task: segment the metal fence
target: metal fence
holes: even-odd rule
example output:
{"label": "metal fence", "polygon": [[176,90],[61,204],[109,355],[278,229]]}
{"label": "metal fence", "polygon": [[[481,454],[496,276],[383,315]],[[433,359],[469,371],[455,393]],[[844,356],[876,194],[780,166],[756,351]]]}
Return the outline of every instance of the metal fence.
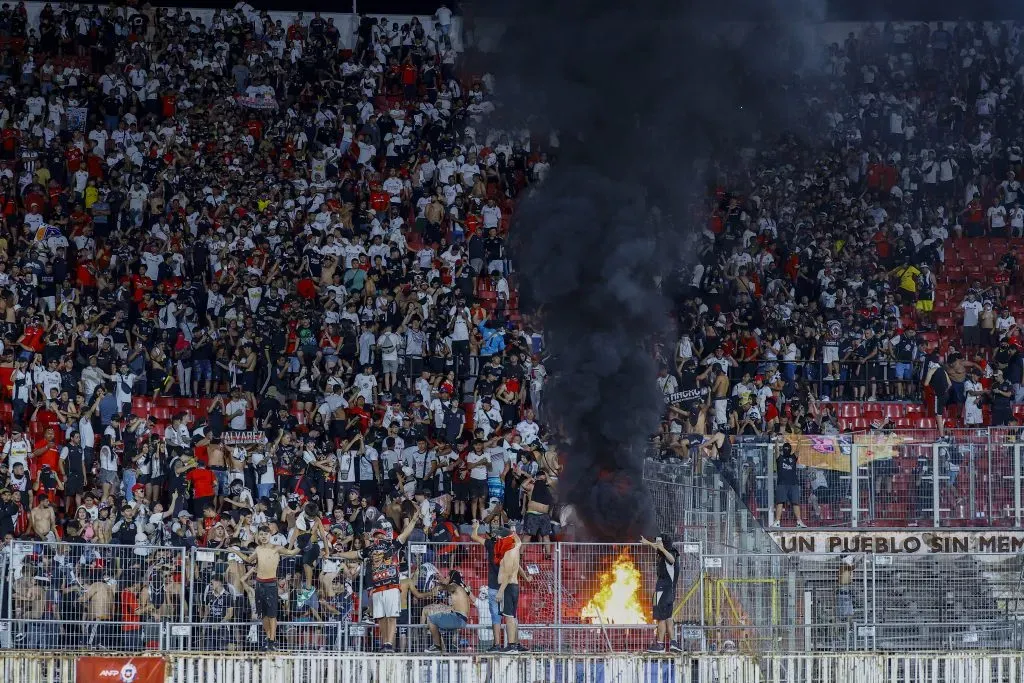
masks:
{"label": "metal fence", "polygon": [[[1018,553],[853,554],[793,554],[725,549],[708,552],[702,542],[679,539],[680,570],[673,616],[676,636],[685,652],[737,651],[746,653],[938,649],[1024,649],[1024,556]],[[221,550],[35,543],[19,541],[9,545],[6,579],[8,618],[0,621],[0,649],[96,652],[233,652],[258,650],[264,632],[252,605],[252,574]],[[554,543],[523,546],[519,622],[520,642],[533,652],[599,653],[639,651],[650,645],[654,637],[651,613],[657,562],[654,550],[639,544]],[[409,582],[400,630],[399,650],[420,653],[431,643],[426,624],[430,614],[448,608],[446,596],[436,590],[453,569],[462,572],[473,602],[467,627],[444,635],[444,648],[453,653],[486,653],[503,634],[492,622],[488,594],[488,554],[480,543],[413,544],[406,547]],[[379,648],[378,634],[369,614],[362,565],[356,564],[318,575],[322,592],[299,608],[296,568],[283,565],[278,588],[281,600],[278,644],[283,651],[372,653]]]}
{"label": "metal fence", "polygon": [[[776,458],[782,445],[788,442],[799,456],[800,520],[812,527],[840,528],[925,526],[932,527],[1003,527],[1024,528],[1024,435],[1018,426],[971,429],[947,429],[941,438],[935,430],[903,430],[775,437],[734,437],[734,458],[729,467],[729,482],[755,523],[766,526],[796,526],[796,510],[787,506],[780,519],[776,519]],[[680,504],[679,492],[656,484],[670,484],[697,489],[722,488],[710,479],[720,475],[720,468],[698,458],[667,457],[653,450],[644,474],[664,510]],[[685,529],[700,527],[700,515],[726,512],[725,506],[703,508],[686,504],[686,514],[670,513]],[[751,520],[735,519],[740,524]]]}

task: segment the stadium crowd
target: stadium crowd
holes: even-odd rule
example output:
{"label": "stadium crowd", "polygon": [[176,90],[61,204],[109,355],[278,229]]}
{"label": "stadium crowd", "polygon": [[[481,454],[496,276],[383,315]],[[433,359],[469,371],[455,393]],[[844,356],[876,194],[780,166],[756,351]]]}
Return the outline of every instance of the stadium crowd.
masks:
{"label": "stadium crowd", "polygon": [[[331,621],[350,616],[363,558],[370,560],[365,587],[397,589],[401,541],[451,543],[472,521],[482,523],[481,543],[518,527],[525,540],[550,539],[558,459],[537,419],[546,380],[539,337],[521,317],[505,240],[514,196],[545,172],[547,161],[527,132],[477,134],[473,125],[492,108],[487,81],[460,79],[450,36],[452,11],[442,4],[430,21],[363,20],[348,51],[333,20],[299,13],[287,27],[244,3],[204,20],[178,10],[47,4],[33,25],[22,3],[0,9],[0,169],[0,299],[6,384],[0,503],[0,537],[39,540],[27,554],[6,549],[16,568],[12,616],[31,622],[18,637],[29,647],[57,647],[70,641],[50,620],[86,615],[95,622],[129,622],[130,628],[85,629],[70,640],[110,647],[141,647],[147,622],[185,617],[221,623],[269,613],[294,621]],[[280,549],[280,606],[260,605],[264,544]],[[142,550],[153,545],[216,550],[200,576],[190,576],[175,552]],[[366,616],[395,619],[398,600],[364,600]],[[211,631],[210,647],[235,645],[230,631]],[[496,573],[486,611],[499,621]],[[458,582],[452,574],[437,581],[454,601]],[[186,584],[203,592],[177,599]],[[502,610],[516,609],[508,588]]]}
{"label": "stadium crowd", "polygon": [[[954,24],[874,25],[829,46],[822,64],[810,57],[791,85],[803,97],[790,113],[794,132],[771,144],[753,143],[743,150],[741,166],[721,166],[706,211],[710,216],[700,239],[700,263],[680,270],[675,286],[681,339],[662,350],[659,385],[671,398],[661,437],[662,451],[685,452],[696,440],[687,436],[717,429],[746,436],[831,433],[846,429],[833,407],[840,400],[925,401],[931,427],[1016,424],[1010,403],[1022,400],[1022,334],[1016,249],[1024,232],[1020,179],[1022,174],[1020,25],[958,23]],[[985,270],[943,269],[948,247],[958,237],[959,250],[980,250]],[[879,415],[868,427],[893,427]],[[752,39],[766,40],[765,32],[754,32]]]}
{"label": "stadium crowd", "polygon": [[[515,196],[544,175],[557,150],[521,131],[476,131],[491,105],[489,80],[460,78],[450,37],[451,13],[443,4],[430,22],[361,22],[354,50],[341,50],[339,28],[318,14],[285,24],[242,4],[205,22],[182,11],[47,5],[34,25],[22,5],[0,8],[0,215],[0,297],[9,401],[0,467],[0,536],[53,542],[7,558],[18,567],[12,602],[27,647],[58,646],[57,618],[130,623],[132,628],[75,632],[92,646],[143,647],[148,623],[183,617],[227,624],[267,613],[261,587],[264,546],[278,548],[280,619],[310,623],[345,619],[359,603],[374,617],[390,618],[396,605],[357,600],[363,558],[400,565],[399,541],[450,544],[477,520],[496,537],[502,525],[544,542],[556,534],[558,457],[542,421],[545,371],[540,331],[518,311],[514,266],[504,246]],[[830,48],[824,66],[801,73],[800,135],[751,149],[745,164],[716,178],[697,264],[678,273],[680,340],[662,350],[659,383],[670,405],[660,445],[679,452],[708,433],[818,432],[837,427],[828,403],[842,398],[913,399],[970,406],[987,396],[996,422],[1021,391],[1021,334],[1012,315],[1018,264],[1008,241],[991,286],[975,283],[963,303],[963,337],[940,345],[934,308],[946,241],[955,236],[1024,236],[1021,190],[1019,28],[962,25],[869,28]],[[401,582],[402,606],[438,591],[412,567],[383,578]],[[208,631],[207,648],[228,648],[259,638],[228,628]],[[196,577],[171,547],[211,550]],[[439,584],[463,601],[461,574],[449,572]],[[493,594],[484,593],[491,624],[502,618]]]}

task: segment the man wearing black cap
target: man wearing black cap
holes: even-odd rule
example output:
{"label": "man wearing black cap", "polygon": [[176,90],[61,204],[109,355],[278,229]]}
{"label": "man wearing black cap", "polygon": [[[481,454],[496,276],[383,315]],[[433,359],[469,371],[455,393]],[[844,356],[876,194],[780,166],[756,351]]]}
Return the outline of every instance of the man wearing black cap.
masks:
{"label": "man wearing black cap", "polygon": [[471,603],[469,592],[459,571],[451,569],[447,581],[438,583],[436,587],[449,594],[450,611],[435,612],[428,617],[428,624],[433,644],[427,647],[426,652],[430,653],[443,651],[444,647],[442,632],[455,632],[466,627],[468,623]]}

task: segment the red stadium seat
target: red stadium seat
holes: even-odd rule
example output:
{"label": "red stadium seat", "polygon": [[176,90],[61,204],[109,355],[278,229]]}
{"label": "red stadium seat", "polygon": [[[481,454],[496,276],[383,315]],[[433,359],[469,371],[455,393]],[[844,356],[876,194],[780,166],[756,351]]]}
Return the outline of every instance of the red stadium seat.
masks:
{"label": "red stadium seat", "polygon": [[861,404],[856,402],[848,402],[844,403],[838,404],[837,409],[837,414],[839,417],[850,418],[855,418],[861,416]]}
{"label": "red stadium seat", "polygon": [[895,402],[892,402],[883,404],[883,412],[886,418],[894,420],[904,415],[905,407],[903,404]]}

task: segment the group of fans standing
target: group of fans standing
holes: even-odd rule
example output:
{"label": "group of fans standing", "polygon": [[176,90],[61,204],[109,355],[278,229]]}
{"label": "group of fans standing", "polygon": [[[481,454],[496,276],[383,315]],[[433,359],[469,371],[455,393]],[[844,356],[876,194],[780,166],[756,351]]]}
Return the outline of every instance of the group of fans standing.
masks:
{"label": "group of fans standing", "polygon": [[[5,540],[16,641],[27,647],[86,646],[131,649],[146,646],[151,622],[208,621],[201,648],[278,647],[277,618],[299,624],[376,618],[380,649],[394,649],[398,625],[427,625],[438,648],[469,619],[467,580],[456,570],[431,572],[434,549],[455,543],[469,528],[491,552],[486,601],[498,646],[516,652],[519,543],[552,538],[558,460],[538,416],[546,377],[540,336],[519,313],[513,267],[504,245],[513,198],[548,168],[538,144],[522,131],[478,133],[473,126],[491,109],[489,81],[462,79],[456,71],[451,9],[442,4],[433,17],[400,23],[363,18],[350,51],[333,19],[299,14],[287,26],[244,3],[206,19],[176,9],[46,5],[36,18],[22,3],[0,9],[0,79],[0,317],[9,402],[0,466],[0,534]],[[284,646],[313,645],[328,638],[297,629]],[[195,565],[160,547],[197,549]],[[256,616],[263,617],[263,634],[241,627]],[[430,549],[408,567],[413,542]],[[420,616],[410,597],[436,603]],[[77,630],[76,614],[100,626]]]}

